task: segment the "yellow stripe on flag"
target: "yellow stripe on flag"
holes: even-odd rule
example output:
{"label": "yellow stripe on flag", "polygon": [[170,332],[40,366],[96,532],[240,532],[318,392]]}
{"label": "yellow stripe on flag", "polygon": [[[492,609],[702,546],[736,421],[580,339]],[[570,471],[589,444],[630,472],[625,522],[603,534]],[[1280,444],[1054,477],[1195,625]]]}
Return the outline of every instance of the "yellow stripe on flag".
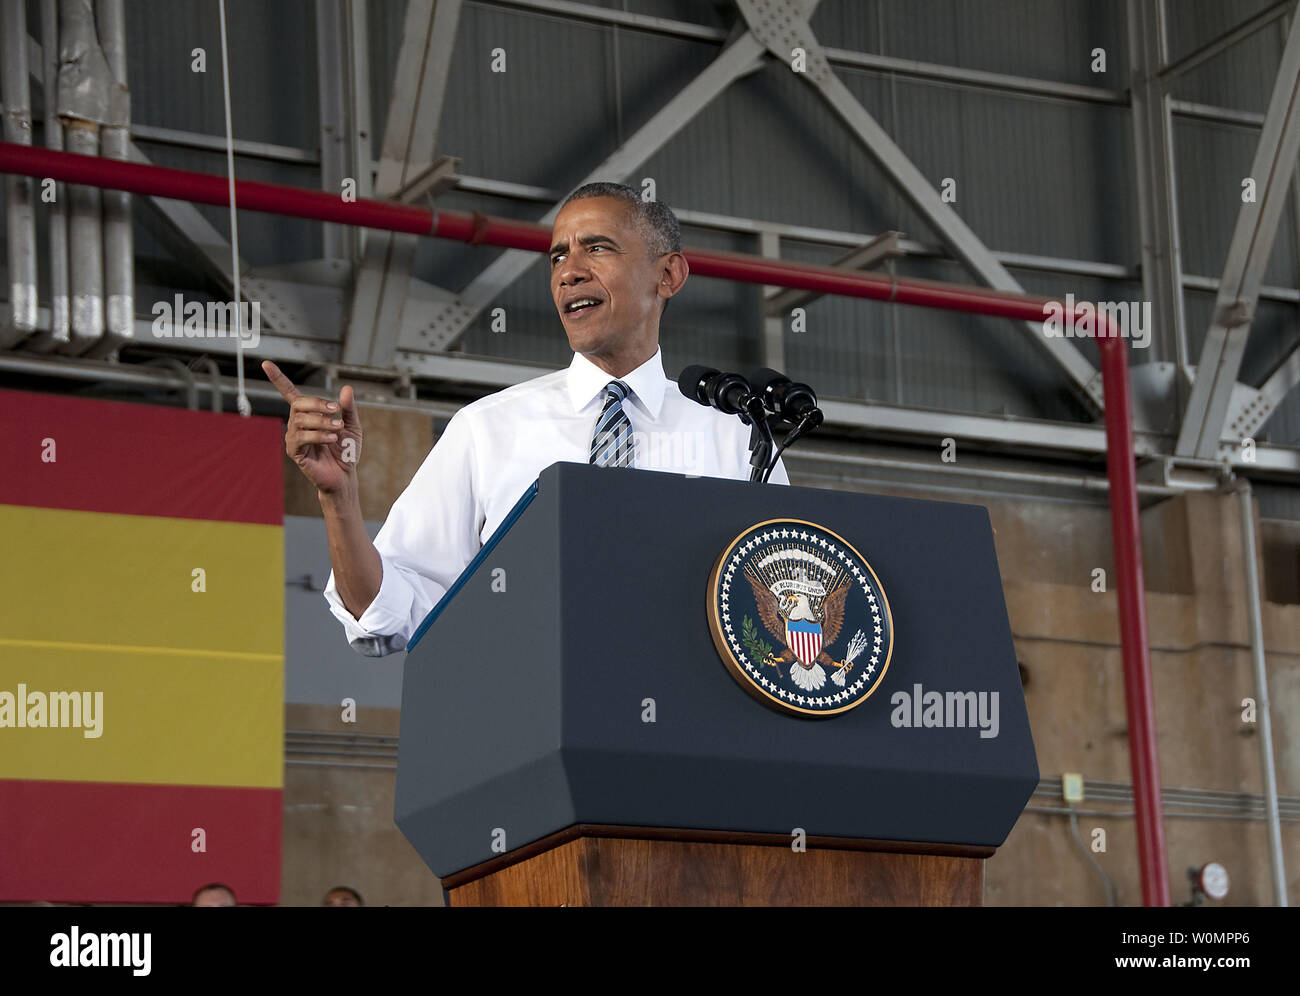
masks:
{"label": "yellow stripe on flag", "polygon": [[[115,782],[282,788],[283,714],[283,669],[280,661],[251,655],[222,657],[178,651],[142,653],[136,648],[101,647],[97,650],[10,644],[0,648],[0,779]],[[25,720],[37,719],[46,725],[15,727],[19,704]],[[57,699],[58,715],[54,715],[55,693],[78,693],[78,709],[67,696]],[[42,711],[32,693],[40,693],[45,705]]]}
{"label": "yellow stripe on flag", "polygon": [[0,572],[0,638],[53,643],[215,650],[281,656],[283,648],[283,532],[280,526],[0,505],[0,535],[4,536],[5,571]]}

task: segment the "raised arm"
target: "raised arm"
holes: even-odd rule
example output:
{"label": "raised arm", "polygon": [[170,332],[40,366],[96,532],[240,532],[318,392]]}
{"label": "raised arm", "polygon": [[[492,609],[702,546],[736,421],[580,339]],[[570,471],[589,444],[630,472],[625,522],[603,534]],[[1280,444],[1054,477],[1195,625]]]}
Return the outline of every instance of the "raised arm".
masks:
{"label": "raised arm", "polygon": [[346,610],[359,619],[380,591],[383,574],[381,557],[366,532],[359,501],[357,470],[363,434],[352,387],[342,387],[338,402],[303,395],[274,363],[266,360],[262,365],[263,372],[291,406],[285,440],[286,452],[317,490],[326,526],[335,586]]}

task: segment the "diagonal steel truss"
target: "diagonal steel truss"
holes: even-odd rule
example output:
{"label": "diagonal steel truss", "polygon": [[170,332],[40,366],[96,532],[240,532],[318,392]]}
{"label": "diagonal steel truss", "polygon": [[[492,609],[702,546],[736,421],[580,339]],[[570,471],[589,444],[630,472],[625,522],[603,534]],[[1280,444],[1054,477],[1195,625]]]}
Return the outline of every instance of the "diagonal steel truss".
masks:
{"label": "diagonal steel truss", "polygon": [[[582,183],[593,179],[626,178],[734,81],[759,68],[764,51],[786,62],[797,45],[807,55],[808,71],[798,74],[817,90],[934,229],[952,253],[988,286],[1011,292],[1024,292],[1021,286],[957,214],[835,74],[807,22],[819,0],[735,0],[747,28],[733,35],[720,56],[613,154],[590,171]],[[536,262],[534,256],[508,251],[483,271],[449,304],[434,310],[422,331],[421,349],[446,350],[461,336],[472,321]],[[1060,366],[1080,397],[1096,412],[1102,409],[1100,373],[1068,339],[1045,337],[1039,324],[1021,323],[1022,330]],[[555,209],[538,219],[541,224],[551,222]]]}
{"label": "diagonal steel truss", "polygon": [[[406,11],[403,36],[389,106],[375,188],[377,196],[396,198],[417,174],[432,162],[455,39],[463,0],[410,0]],[[349,321],[342,346],[343,362],[357,366],[390,367],[394,360],[418,239],[414,236],[391,233],[373,233],[366,241],[354,288]]]}
{"label": "diagonal steel truss", "polygon": [[1204,342],[1191,395],[1183,418],[1175,450],[1178,455],[1207,459],[1218,456],[1259,295],[1259,290],[1300,152],[1300,18],[1290,28],[1249,177],[1255,188],[1254,196],[1243,200],[1229,248],[1211,323]]}

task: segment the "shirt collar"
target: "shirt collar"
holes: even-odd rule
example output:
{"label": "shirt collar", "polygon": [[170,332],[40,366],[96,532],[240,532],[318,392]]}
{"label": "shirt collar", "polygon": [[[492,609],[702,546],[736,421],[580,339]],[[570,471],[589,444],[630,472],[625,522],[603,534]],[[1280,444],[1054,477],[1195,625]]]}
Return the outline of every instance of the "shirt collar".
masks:
{"label": "shirt collar", "polygon": [[631,390],[633,398],[656,420],[659,416],[666,390],[666,380],[662,360],[661,351],[658,347],[653,357],[622,378],[613,378],[581,354],[575,353],[568,369],[567,385],[569,394],[575,413],[580,412],[602,393],[607,384],[616,379],[622,380]]}

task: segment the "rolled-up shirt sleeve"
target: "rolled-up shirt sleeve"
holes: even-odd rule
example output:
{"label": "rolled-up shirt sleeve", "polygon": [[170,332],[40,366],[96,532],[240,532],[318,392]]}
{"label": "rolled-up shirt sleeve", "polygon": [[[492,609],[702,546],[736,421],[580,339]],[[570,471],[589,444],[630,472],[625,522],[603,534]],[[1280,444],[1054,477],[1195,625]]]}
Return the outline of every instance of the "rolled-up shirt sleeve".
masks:
{"label": "rolled-up shirt sleeve", "polygon": [[323,594],[333,615],[343,625],[350,646],[364,656],[379,656],[403,650],[424,618],[478,552],[484,516],[479,502],[471,427],[459,413],[453,417],[404,492],[398,498],[373,543],[381,558],[383,574],[380,591],[358,620],[342,605],[332,571]]}

